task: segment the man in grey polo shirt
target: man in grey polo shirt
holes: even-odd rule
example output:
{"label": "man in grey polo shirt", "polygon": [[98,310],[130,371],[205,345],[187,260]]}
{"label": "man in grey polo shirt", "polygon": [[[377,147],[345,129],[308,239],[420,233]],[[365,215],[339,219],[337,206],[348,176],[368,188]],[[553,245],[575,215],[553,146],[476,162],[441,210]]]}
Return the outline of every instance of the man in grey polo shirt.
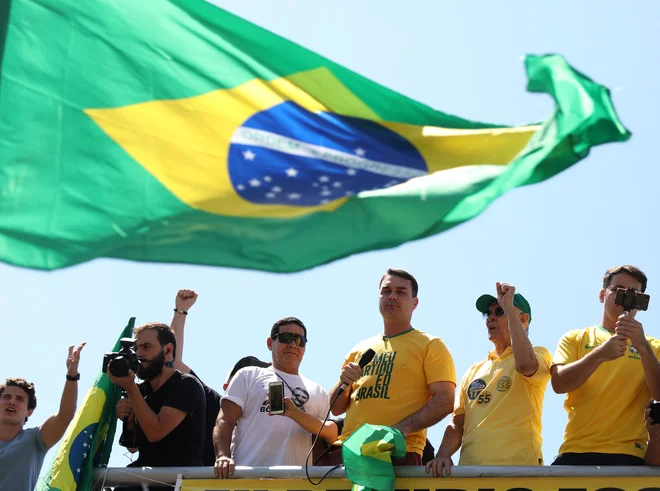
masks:
{"label": "man in grey polo shirt", "polygon": [[8,378],[5,384],[0,385],[0,490],[25,491],[34,491],[46,452],[61,439],[75,414],[78,394],[77,383],[79,379],[78,366],[83,344],[76,349],[70,346],[66,363],[67,369],[66,381],[58,413],[49,417],[40,427],[25,429],[25,424],[34,411],[37,402],[34,385],[21,378]]}

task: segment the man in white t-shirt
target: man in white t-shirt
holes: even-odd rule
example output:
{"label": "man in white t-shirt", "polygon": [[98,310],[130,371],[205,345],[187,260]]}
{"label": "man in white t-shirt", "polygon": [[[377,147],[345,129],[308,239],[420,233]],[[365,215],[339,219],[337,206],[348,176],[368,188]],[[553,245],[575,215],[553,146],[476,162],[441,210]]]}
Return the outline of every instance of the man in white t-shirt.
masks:
{"label": "man in white t-shirt", "polygon": [[[235,465],[248,466],[305,465],[305,459],[312,444],[312,436],[318,432],[328,411],[328,395],[320,385],[299,374],[299,367],[304,355],[307,338],[306,326],[294,316],[278,320],[273,326],[266,344],[272,353],[272,366],[267,368],[259,367],[248,367],[240,369],[231,380],[222,401],[213,435],[216,456],[215,471],[217,477],[226,478],[233,474]],[[285,412],[280,416],[271,416],[269,411],[268,394],[269,382],[283,381]],[[321,430],[320,436],[331,443],[337,439],[337,425],[333,422],[327,422]],[[235,432],[233,454],[231,448],[232,432]]]}

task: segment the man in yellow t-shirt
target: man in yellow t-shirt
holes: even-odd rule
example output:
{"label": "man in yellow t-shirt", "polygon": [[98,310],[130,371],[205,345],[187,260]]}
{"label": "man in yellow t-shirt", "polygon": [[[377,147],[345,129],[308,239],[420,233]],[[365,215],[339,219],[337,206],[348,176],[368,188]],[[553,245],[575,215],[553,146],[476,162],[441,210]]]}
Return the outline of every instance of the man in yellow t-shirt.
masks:
{"label": "man in yellow t-shirt", "polygon": [[512,285],[496,283],[497,297],[486,294],[477,299],[476,308],[484,314],[489,340],[496,346],[488,355],[487,359],[474,364],[463,377],[451,421],[447,428],[435,459],[427,464],[426,470],[436,476],[450,475],[453,463],[450,457],[461,447],[459,465],[487,465],[508,466],[543,465],[541,427],[542,406],[545,390],[550,377],[549,371],[551,356],[547,349],[542,347],[533,347],[528,337],[528,330],[531,319],[531,307],[525,298]]}
{"label": "man in yellow t-shirt", "polygon": [[556,393],[567,393],[564,406],[568,413],[568,420],[559,454],[552,465],[643,465],[647,441],[647,433],[642,416],[646,405],[650,398],[660,399],[660,341],[645,335],[642,324],[635,318],[636,310],[627,315],[615,301],[617,289],[630,287],[642,292],[646,290],[647,276],[635,266],[624,265],[609,269],[604,276],[599,298],[604,307],[601,324],[583,329],[570,331],[561,338],[551,367],[552,385]]}
{"label": "man in yellow t-shirt", "polygon": [[[401,431],[406,438],[407,454],[405,458],[393,460],[393,465],[421,465],[423,451],[426,441],[426,429],[438,422],[450,413],[453,405],[456,380],[453,359],[443,342],[438,338],[414,329],[411,325],[412,314],[418,304],[418,285],[414,277],[404,270],[388,269],[380,282],[379,308],[384,321],[384,330],[382,334],[359,343],[346,357],[340,379],[330,393],[330,402],[337,398],[332,408],[333,414],[338,415],[346,412],[345,425],[338,440],[342,441],[364,423],[390,426]],[[376,354],[373,360],[361,370],[358,363],[363,353],[372,348]],[[346,389],[341,393],[341,385],[346,383]],[[330,459],[325,463],[329,465],[334,461]]]}

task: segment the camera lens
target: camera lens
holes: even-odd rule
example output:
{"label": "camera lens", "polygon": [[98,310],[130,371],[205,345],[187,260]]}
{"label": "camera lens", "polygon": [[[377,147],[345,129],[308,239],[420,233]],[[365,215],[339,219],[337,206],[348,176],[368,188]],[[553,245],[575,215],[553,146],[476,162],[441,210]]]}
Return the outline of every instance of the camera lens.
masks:
{"label": "camera lens", "polygon": [[118,356],[111,362],[109,366],[109,370],[113,376],[118,377],[124,377],[128,375],[129,369],[129,361],[123,356]]}

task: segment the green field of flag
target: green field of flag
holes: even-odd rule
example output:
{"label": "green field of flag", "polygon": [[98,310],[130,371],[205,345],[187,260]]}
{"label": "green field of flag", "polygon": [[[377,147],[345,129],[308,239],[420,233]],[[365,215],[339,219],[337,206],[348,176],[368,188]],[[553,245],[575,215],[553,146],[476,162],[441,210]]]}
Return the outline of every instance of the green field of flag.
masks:
{"label": "green field of flag", "polygon": [[106,256],[141,261],[194,263],[280,272],[300,271],[360,252],[391,247],[443,232],[478,215],[498,197],[514,188],[546,180],[583,159],[594,145],[627,140],[630,134],[617,118],[608,90],[571,67],[560,55],[525,57],[529,91],[553,97],[556,106],[545,122],[513,127],[475,122],[443,113],[391,90],[283,38],[202,0],[121,1],[113,0],[5,0],[0,7],[0,260],[15,265],[49,271]]}

